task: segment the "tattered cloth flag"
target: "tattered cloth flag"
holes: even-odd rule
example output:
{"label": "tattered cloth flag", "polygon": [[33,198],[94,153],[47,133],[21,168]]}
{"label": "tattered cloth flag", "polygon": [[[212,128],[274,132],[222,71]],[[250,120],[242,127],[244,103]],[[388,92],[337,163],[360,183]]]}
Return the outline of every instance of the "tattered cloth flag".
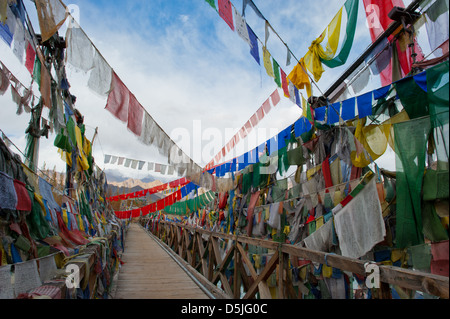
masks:
{"label": "tattered cloth flag", "polygon": [[141,136],[144,110],[140,103],[139,103],[134,95],[130,93],[129,107],[128,112],[128,122],[127,126],[129,130],[138,136]]}
{"label": "tattered cloth flag", "polygon": [[112,74],[113,70],[106,61],[96,49],[95,54],[93,61],[93,66],[88,82],[88,86],[89,88],[103,97],[108,95],[111,89]]}
{"label": "tattered cloth flag", "polygon": [[81,28],[72,27],[68,29],[66,35],[67,50],[66,55],[66,61],[78,69],[86,72],[92,69],[94,65],[94,47],[89,39]]}
{"label": "tattered cloth flag", "polygon": [[115,116],[115,117],[123,122],[127,122],[128,118],[129,98],[130,93],[128,89],[114,71],[113,74],[111,86],[111,90],[109,94],[107,104],[105,108]]}
{"label": "tattered cloth flag", "polygon": [[46,41],[52,37],[64,23],[68,15],[66,7],[61,0],[35,0],[35,4],[36,6],[39,23],[42,36],[42,42]]}

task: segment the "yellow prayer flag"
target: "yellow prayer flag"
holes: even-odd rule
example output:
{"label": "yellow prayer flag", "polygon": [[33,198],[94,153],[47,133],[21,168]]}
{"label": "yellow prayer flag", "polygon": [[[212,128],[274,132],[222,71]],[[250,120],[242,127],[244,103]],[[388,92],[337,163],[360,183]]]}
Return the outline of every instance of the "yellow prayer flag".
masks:
{"label": "yellow prayer flag", "polygon": [[[330,23],[327,28],[317,39],[312,42],[310,47],[304,58],[306,68],[312,73],[316,82],[320,80],[324,70],[321,59],[325,60],[329,60],[333,59],[336,53],[339,42],[341,25],[343,8],[342,7]],[[327,34],[328,41],[326,45],[326,51],[321,44],[325,38]]]}
{"label": "yellow prayer flag", "polygon": [[306,68],[303,57],[299,62],[294,68],[288,76],[288,78],[299,90],[304,89],[306,89],[308,97],[310,97],[312,93],[311,90],[311,83],[308,75],[306,72]]}
{"label": "yellow prayer flag", "polygon": [[271,60],[271,55],[268,51],[264,45],[263,47],[263,56],[264,66],[268,75],[273,78],[275,77]]}

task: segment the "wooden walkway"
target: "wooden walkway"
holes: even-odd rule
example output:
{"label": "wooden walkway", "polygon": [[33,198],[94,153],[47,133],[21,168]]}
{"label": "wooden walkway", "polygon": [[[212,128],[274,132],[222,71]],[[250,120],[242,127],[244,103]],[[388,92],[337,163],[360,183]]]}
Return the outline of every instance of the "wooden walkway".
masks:
{"label": "wooden walkway", "polygon": [[185,272],[159,245],[154,239],[150,237],[142,227],[133,223],[130,226],[126,235],[125,244],[125,250],[122,257],[123,264],[119,273],[115,290],[114,299],[209,299],[208,297]]}

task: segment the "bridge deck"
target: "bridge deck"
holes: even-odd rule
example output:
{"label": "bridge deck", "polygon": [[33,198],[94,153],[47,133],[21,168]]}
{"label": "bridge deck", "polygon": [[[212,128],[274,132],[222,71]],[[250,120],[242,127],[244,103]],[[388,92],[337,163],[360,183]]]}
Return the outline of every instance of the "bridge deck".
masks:
{"label": "bridge deck", "polygon": [[208,297],[173,259],[138,225],[133,223],[130,226],[126,235],[125,246],[125,250],[122,257],[123,264],[118,277],[114,299],[208,299]]}

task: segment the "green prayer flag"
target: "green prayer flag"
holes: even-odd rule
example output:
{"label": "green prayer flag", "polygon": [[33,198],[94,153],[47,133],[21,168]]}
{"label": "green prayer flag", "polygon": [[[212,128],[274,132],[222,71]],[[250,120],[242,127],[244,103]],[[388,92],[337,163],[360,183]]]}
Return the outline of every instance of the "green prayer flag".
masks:
{"label": "green prayer flag", "polygon": [[280,69],[280,68],[278,63],[274,58],[273,61],[273,67],[275,79],[275,83],[277,84],[280,89],[281,87]]}
{"label": "green prayer flag", "polygon": [[347,60],[353,45],[354,38],[357,24],[359,1],[357,0],[347,0],[344,6],[346,10],[348,16],[348,20],[346,28],[346,33],[345,38],[343,42],[341,51],[336,57],[331,60],[325,60],[321,59],[321,62],[330,68],[334,68],[345,64]]}
{"label": "green prayer flag", "polygon": [[395,83],[395,86],[398,96],[410,119],[413,119],[429,115],[428,98],[427,92],[424,91],[416,82],[413,77],[410,77]]}
{"label": "green prayer flag", "polygon": [[215,5],[215,1],[213,0],[205,0],[209,5],[217,11],[217,9]]}
{"label": "green prayer flag", "polygon": [[425,161],[427,149],[427,142],[431,130],[430,117],[423,118],[400,123],[394,125],[397,179],[396,184],[397,199],[396,220],[396,244],[398,248],[405,248],[414,245],[422,244],[424,241],[422,229],[422,213],[421,209],[422,203],[422,185],[425,168]]}
{"label": "green prayer flag", "polygon": [[427,70],[427,89],[430,111],[431,121],[434,128],[443,126],[449,123],[449,60],[434,67]]}

